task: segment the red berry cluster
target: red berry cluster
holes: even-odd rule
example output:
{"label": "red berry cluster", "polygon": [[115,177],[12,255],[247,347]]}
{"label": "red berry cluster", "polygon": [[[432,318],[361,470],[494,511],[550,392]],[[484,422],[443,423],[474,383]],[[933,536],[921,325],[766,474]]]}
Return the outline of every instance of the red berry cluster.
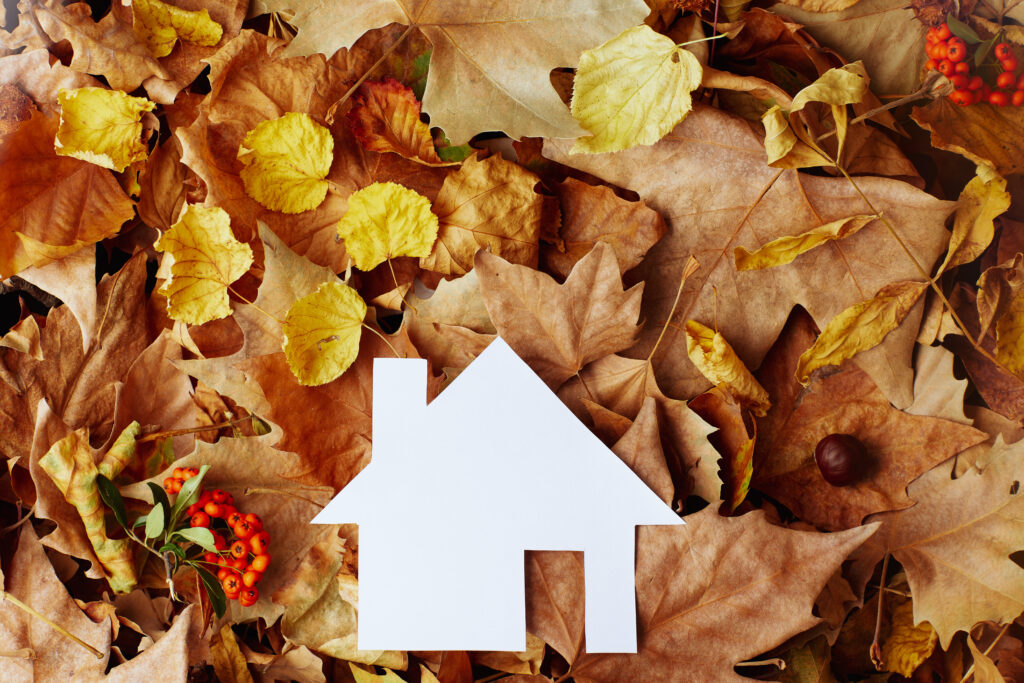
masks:
{"label": "red berry cluster", "polygon": [[[262,520],[254,513],[244,514],[235,507],[232,495],[220,489],[207,490],[199,489],[199,495],[195,503],[185,509],[192,527],[210,528],[217,552],[206,552],[203,559],[206,563],[220,567],[217,576],[228,599],[237,599],[242,606],[251,606],[258,600],[259,592],[256,587],[270,563],[271,558],[268,552],[271,535],[263,529]],[[175,468],[173,476],[164,480],[164,489],[169,493],[177,493],[184,481],[199,473],[195,468]],[[229,543],[223,534],[230,530],[234,540]]]}
{"label": "red berry cluster", "polygon": [[944,23],[927,30],[925,52],[929,58],[925,65],[925,69],[938,71],[949,79],[955,88],[949,99],[958,105],[966,106],[984,101],[994,106],[1024,106],[1024,73],[1017,75],[1018,61],[1009,43],[1001,42],[995,45],[993,52],[996,62],[988,66],[1001,69],[995,79],[994,86],[984,81],[981,75],[973,73],[966,43],[963,39],[953,34],[948,24]]}

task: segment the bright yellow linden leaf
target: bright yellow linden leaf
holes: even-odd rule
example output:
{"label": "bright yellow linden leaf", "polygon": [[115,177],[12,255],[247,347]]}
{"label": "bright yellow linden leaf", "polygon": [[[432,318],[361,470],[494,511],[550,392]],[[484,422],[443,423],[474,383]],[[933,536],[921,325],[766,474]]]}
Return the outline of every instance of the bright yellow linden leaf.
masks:
{"label": "bright yellow linden leaf", "polygon": [[973,261],[988,247],[994,236],[994,219],[1003,213],[1009,208],[1012,199],[1006,190],[1007,182],[989,166],[979,165],[976,170],[976,176],[966,185],[959,198],[948,252],[939,272]]}
{"label": "bright yellow linden leaf", "polygon": [[789,120],[780,107],[776,105],[762,115],[762,123],[765,128],[765,148],[768,158],[768,164],[778,168],[795,169],[831,165],[828,159],[800,140],[790,125]]}
{"label": "bright yellow linden leaf", "polygon": [[222,26],[210,18],[209,10],[191,11],[182,9],[165,3],[160,0],[132,0],[133,28],[137,36],[146,46],[150,53],[157,58],[167,56],[173,49],[175,42],[179,39],[205,46],[214,46],[220,41],[223,34]]}
{"label": "bright yellow linden leaf", "polygon": [[355,290],[339,281],[322,283],[313,293],[297,300],[288,311],[283,326],[284,340],[283,349],[289,366],[301,385],[314,386],[325,384],[339,377],[355,360],[358,354],[362,323],[368,307]]}
{"label": "bright yellow linden leaf", "polygon": [[142,140],[141,114],[155,109],[155,104],[144,98],[132,97],[121,91],[98,87],[87,87],[75,89],[62,89],[58,94],[58,101],[61,106],[61,118],[55,141],[55,148],[58,155],[74,157],[119,172],[132,163],[147,159],[147,149]]}
{"label": "bright yellow linden leaf", "polygon": [[829,365],[838,365],[856,354],[879,344],[889,332],[899,326],[911,308],[928,286],[922,282],[907,281],[894,283],[884,287],[872,298],[854,305],[843,311],[830,321],[813,345],[799,357],[796,374],[800,382],[806,384],[809,376],[815,369]]}
{"label": "bright yellow linden leaf", "polygon": [[842,239],[855,233],[878,217],[874,215],[858,215],[829,222],[797,235],[783,237],[769,242],[752,253],[740,246],[734,249],[734,257],[737,270],[753,270],[769,268],[790,263],[798,256],[830,241]]}
{"label": "bright yellow linden leaf", "polygon": [[763,416],[771,406],[768,393],[759,383],[721,334],[694,320],[687,320],[685,330],[688,356],[697,368],[708,380],[729,392],[738,402],[752,410],[756,415]]}
{"label": "bright yellow linden leaf", "polygon": [[190,324],[201,324],[231,315],[227,287],[244,274],[253,262],[253,255],[249,246],[236,240],[230,228],[229,215],[220,207],[203,207],[190,205],[177,223],[164,233],[154,246],[159,251],[165,251],[174,259],[171,268],[171,278],[159,292],[168,299],[168,313],[171,318]]}
{"label": "bright yellow linden leaf", "polygon": [[639,145],[654,144],[675,127],[692,109],[691,92],[701,84],[702,67],[692,52],[676,45],[672,39],[657,33],[645,24],[629,29],[600,46],[582,53],[575,78],[571,109],[572,115],[592,136],[578,139],[572,149],[573,153],[599,153],[616,151]]}
{"label": "bright yellow linden leaf", "polygon": [[430,201],[418,193],[399,184],[376,182],[348,196],[348,209],[337,227],[338,236],[344,239],[346,249],[358,269],[368,271],[390,258],[401,256],[428,257],[438,236],[439,220],[431,210]]}
{"label": "bright yellow linden leaf", "polygon": [[838,68],[829,69],[812,83],[798,92],[794,97],[789,110],[791,113],[801,110],[810,102],[820,102],[834,106],[841,106],[859,103],[867,90],[867,83],[866,72],[861,62],[854,62]]}
{"label": "bright yellow linden leaf", "polygon": [[910,678],[918,667],[931,656],[938,641],[938,636],[935,630],[926,620],[915,627],[913,616],[913,602],[907,601],[893,609],[891,631],[882,648],[882,656],[886,670]]}
{"label": "bright yellow linden leaf", "polygon": [[262,122],[247,134],[240,147],[237,155],[244,165],[241,175],[246,194],[267,208],[289,214],[299,213],[317,208],[325,199],[329,184],[325,179],[332,163],[334,141],[328,129],[318,124],[308,114],[291,112],[279,118]]}

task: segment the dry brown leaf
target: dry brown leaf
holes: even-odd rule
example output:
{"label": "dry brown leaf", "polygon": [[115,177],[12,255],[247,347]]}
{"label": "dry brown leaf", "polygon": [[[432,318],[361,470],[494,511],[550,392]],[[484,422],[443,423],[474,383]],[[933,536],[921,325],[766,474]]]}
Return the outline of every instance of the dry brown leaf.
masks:
{"label": "dry brown leaf", "polygon": [[88,349],[91,344],[97,322],[95,276],[96,266],[95,249],[83,248],[56,261],[40,266],[29,267],[19,273],[19,277],[54,295],[69,307],[79,324],[84,348]]}
{"label": "dry brown leaf", "polygon": [[13,85],[33,100],[36,106],[45,113],[50,114],[60,113],[56,98],[60,90],[96,86],[101,84],[89,75],[77,72],[65,66],[45,49],[35,49],[18,54],[8,55],[0,59],[0,83]]}
{"label": "dry brown leaf", "polygon": [[104,622],[95,623],[79,608],[55,573],[30,523],[22,526],[13,556],[0,575],[4,590],[75,635],[103,654],[101,660],[41,620],[28,614],[6,600],[0,600],[0,649],[6,653],[28,648],[33,656],[25,658],[6,656],[0,657],[0,679],[14,683],[31,683],[35,681],[79,680],[82,676],[101,675],[105,668],[111,638],[110,627]]}
{"label": "dry brown leaf", "polygon": [[430,255],[419,260],[422,268],[449,275],[461,275],[472,269],[474,256],[481,248],[510,262],[536,268],[538,261],[542,198],[532,190],[539,178],[520,166],[495,155],[483,160],[471,157],[464,161],[461,168],[446,177],[432,208],[440,223],[437,240]]}
{"label": "dry brown leaf", "polygon": [[610,449],[617,455],[668,505],[672,505],[674,497],[674,487],[661,446],[656,401],[653,397],[647,397],[632,425]]}
{"label": "dry brown leaf", "polygon": [[158,146],[147,159],[140,180],[140,193],[137,207],[140,218],[150,227],[163,231],[168,230],[178,219],[185,202],[188,189],[185,183],[188,170],[181,162],[182,150],[180,141],[174,136]]}
{"label": "dry brown leaf", "polygon": [[433,200],[441,186],[446,171],[412,162],[393,154],[381,154],[362,149],[342,117],[331,128],[334,138],[334,160],[328,177],[335,189],[317,209],[291,216],[267,210],[246,195],[240,175],[242,165],[235,156],[246,133],[264,120],[275,119],[289,112],[305,113],[321,124],[332,104],[373,64],[387,44],[388,31],[368,36],[351,51],[341,50],[327,61],[322,55],[287,59],[280,57],[283,42],[246,30],[209,58],[211,90],[192,125],[175,131],[183,146],[182,161],[204,181],[207,189],[206,203],[222,207],[231,215],[233,228],[241,241],[250,240],[258,220],[262,220],[292,249],[316,263],[340,273],[348,265],[345,250],[336,240],[336,225],[346,211],[346,196],[376,181],[395,181]]}
{"label": "dry brown leaf", "polygon": [[420,120],[420,104],[412,90],[395,79],[387,78],[381,81],[366,82],[353,98],[353,104],[347,115],[354,135],[366,149],[376,152],[392,152],[411,160],[428,165],[447,165],[438,157],[428,126]]}
{"label": "dry brown leaf", "polygon": [[192,656],[203,649],[203,627],[200,607],[196,605],[188,605],[181,613],[175,616],[172,626],[150,646],[127,662],[114,667],[107,675],[94,678],[82,678],[83,683],[101,682],[108,683],[133,683],[146,680],[173,683],[186,683],[189,679]]}
{"label": "dry brown leaf", "polygon": [[915,107],[912,113],[913,120],[931,133],[931,146],[961,154],[977,164],[992,165],[999,174],[1006,176],[1024,171],[1024,110],[1020,107],[997,107],[984,103],[968,107],[960,107],[951,102],[948,97],[940,97],[923,107]]}
{"label": "dry brown leaf", "polygon": [[559,244],[553,246],[543,245],[541,255],[544,270],[564,280],[574,265],[588,253],[596,242],[601,241],[612,245],[622,274],[639,264],[645,254],[667,231],[664,219],[643,202],[631,202],[619,197],[608,187],[589,185],[573,178],[568,178],[553,188],[558,196],[561,212],[561,227],[558,233]]}
{"label": "dry brown leaf", "polygon": [[43,265],[116,233],[124,222],[133,216],[132,204],[107,169],[74,158],[58,156],[53,147],[58,124],[58,117],[35,113],[0,140],[5,160],[0,170],[0,202],[6,207],[0,222],[0,278],[5,278],[31,265]]}
{"label": "dry brown leaf", "polygon": [[[771,395],[773,404],[766,417],[759,420],[753,487],[767,493],[789,507],[801,519],[826,529],[843,529],[857,526],[869,513],[906,508],[914,503],[905,493],[906,486],[923,473],[966,448],[985,440],[985,434],[968,426],[941,419],[907,414],[892,407],[862,370],[852,366],[802,388],[793,376],[797,357],[814,339],[813,324],[805,314],[795,314],[757,374]],[[818,441],[831,434],[850,434],[862,441],[871,459],[865,479],[851,486],[836,487],[824,481],[813,454]]]}
{"label": "dry brown leaf", "polygon": [[907,510],[872,515],[870,520],[883,523],[877,533],[857,552],[852,568],[856,588],[862,588],[886,552],[903,566],[914,598],[914,624],[928,620],[939,634],[940,645],[946,650],[955,634],[985,620],[1006,623],[1024,611],[1024,570],[1009,557],[1024,547],[1024,496],[1018,484],[1024,477],[1024,442],[1007,446],[999,439],[977,463],[981,469],[972,469],[952,480],[949,467],[936,467],[908,487],[907,494],[917,504]]}
{"label": "dry brown leaf", "polygon": [[870,526],[835,534],[792,531],[770,525],[759,511],[735,518],[722,518],[711,507],[687,517],[685,527],[642,527],[638,530],[636,575],[639,634],[637,654],[588,654],[583,651],[583,566],[578,553],[532,553],[542,561],[527,564],[529,630],[544,639],[571,664],[574,681],[597,683],[628,680],[686,681],[698,680],[737,681],[748,680],[732,671],[734,665],[770,649],[817,623],[811,609],[819,590],[850,553],[876,530]]}
{"label": "dry brown leaf", "polygon": [[409,310],[421,321],[465,327],[481,334],[492,334],[496,332],[481,294],[478,275],[474,270],[454,280],[441,280],[436,289],[428,298],[422,299],[414,295],[409,297],[410,305]]}
{"label": "dry brown leaf", "polygon": [[554,391],[591,361],[627,348],[633,344],[638,330],[636,325],[643,288],[640,284],[623,291],[617,262],[612,247],[597,243],[589,255],[577,263],[563,285],[559,285],[549,276],[529,267],[513,265],[487,252],[478,252],[475,262],[485,303],[498,332]]}
{"label": "dry brown leaf", "polygon": [[[848,238],[800,256],[790,265],[765,271],[736,272],[731,253],[737,245],[752,249],[783,235],[797,234],[828,221],[870,211],[846,179],[817,177],[768,167],[761,142],[744,121],[714,109],[698,106],[682,124],[655,146],[608,155],[567,155],[568,143],[546,141],[545,155],[638,192],[669,223],[669,233],[650,252],[634,275],[645,280],[644,317],[650,322],[640,342],[629,354],[641,356],[649,352],[672,306],[686,257],[692,253],[703,267],[686,282],[678,308],[678,320],[695,319],[709,326],[715,319],[716,302],[719,328],[748,367],[757,367],[795,303],[806,307],[821,327],[844,309],[867,298],[889,282],[920,276],[915,266],[879,221]],[[940,201],[903,182],[863,176],[855,181],[879,211],[883,211],[924,267],[929,267],[945,247],[949,235],[940,227],[955,204]],[[910,357],[921,309],[913,310],[904,324],[875,349],[856,359],[897,406],[912,402]],[[654,359],[659,381],[671,396],[693,396],[709,385],[687,358],[678,327],[671,327],[663,340],[664,351]]]}

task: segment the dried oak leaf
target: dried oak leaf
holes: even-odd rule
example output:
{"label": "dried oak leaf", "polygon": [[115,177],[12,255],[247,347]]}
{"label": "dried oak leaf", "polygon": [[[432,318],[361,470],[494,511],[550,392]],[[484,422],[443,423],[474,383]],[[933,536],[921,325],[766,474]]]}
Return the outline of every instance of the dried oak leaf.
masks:
{"label": "dried oak leaf", "polygon": [[[265,573],[259,587],[261,594],[257,604],[244,609],[235,602],[230,602],[226,618],[232,623],[262,618],[272,624],[285,608],[272,602],[270,596],[288,580],[312,545],[327,535],[337,533],[337,527],[330,525],[312,525],[308,522],[329,499],[334,491],[322,486],[297,486],[290,482],[301,465],[299,457],[294,454],[274,449],[270,445],[277,435],[270,434],[258,437],[221,438],[216,444],[197,442],[195,451],[173,463],[175,467],[211,465],[203,483],[209,489],[220,488],[233,494],[239,509],[259,515],[272,538],[269,551],[274,559]],[[152,493],[144,481],[121,489],[124,496],[152,502]],[[145,481],[159,484],[170,475],[172,467]]]}
{"label": "dried oak leaf", "polygon": [[[83,680],[87,677],[101,677],[106,667],[111,639],[110,627],[105,622],[94,623],[78,606],[56,574],[30,523],[21,527],[16,551],[0,576],[4,590],[83,640],[104,654],[100,659],[41,620],[23,611],[6,600],[0,600],[0,648],[7,656],[0,657],[0,679],[12,683],[31,683],[35,681]],[[9,656],[24,648],[30,651],[30,657]]]}
{"label": "dried oak leaf", "polygon": [[976,163],[992,165],[1002,176],[1024,172],[1024,111],[1019,107],[997,107],[984,103],[969,107],[961,107],[954,104],[946,97],[940,97],[923,107],[914,107],[912,114],[913,120],[931,133],[930,143],[934,147],[958,153]]}
{"label": "dried oak leaf", "polygon": [[908,487],[907,494],[917,504],[906,510],[872,515],[868,520],[882,522],[877,534],[855,554],[851,568],[856,590],[864,587],[878,562],[887,552],[904,567],[914,600],[914,624],[929,621],[939,635],[940,645],[946,650],[956,632],[971,629],[978,621],[1010,622],[1024,610],[1024,570],[1010,558],[1012,554],[1024,550],[1024,495],[1019,484],[1024,478],[1024,441],[1007,446],[1000,437],[972,468],[956,479],[951,478],[949,467],[936,467]]}
{"label": "dried oak leaf", "polygon": [[349,47],[366,31],[395,22],[418,28],[434,46],[422,104],[433,125],[441,127],[455,145],[463,144],[476,133],[500,129],[516,139],[525,136],[575,137],[583,133],[548,81],[553,68],[576,66],[582,51],[599,45],[624,30],[642,22],[649,8],[638,0],[570,0],[556,4],[537,0],[528,3],[487,5],[470,2],[433,3],[428,0],[373,0],[354,10],[342,2],[297,2],[293,0],[273,0],[264,3],[269,10],[296,10],[292,24],[299,29],[286,54],[334,53],[337,49]]}
{"label": "dried oak leaf", "polygon": [[561,226],[558,232],[559,244],[553,247],[543,243],[541,250],[541,262],[544,270],[564,279],[574,265],[588,253],[597,241],[606,242],[613,247],[622,274],[639,264],[647,251],[663,237],[667,230],[664,219],[642,201],[631,202],[619,197],[608,187],[590,185],[571,177],[553,187],[558,197],[561,213]]}
{"label": "dried oak leaf", "polygon": [[[822,326],[847,307],[866,299],[891,282],[919,276],[917,268],[881,222],[870,224],[845,240],[835,241],[797,257],[792,264],[759,271],[737,271],[732,256],[735,246],[753,249],[782,236],[800,233],[833,220],[866,212],[867,206],[847,179],[819,177],[768,167],[761,140],[743,120],[709,107],[698,107],[671,133],[654,146],[601,155],[568,155],[569,142],[546,141],[545,156],[631,189],[668,220],[669,233],[651,250],[633,277],[645,280],[644,317],[650,323],[631,355],[647,355],[672,307],[687,257],[692,254],[703,266],[686,281],[678,308],[678,318],[712,324],[717,303],[719,330],[748,367],[757,367],[795,304],[802,304]],[[860,176],[856,184],[891,221],[920,262],[929,267],[945,247],[949,236],[941,226],[955,204],[942,201],[897,180]],[[911,403],[912,373],[909,362],[921,310],[916,308],[899,329],[891,333],[880,346],[856,358],[897,406]],[[709,386],[687,357],[679,326],[672,326],[663,339],[664,351],[654,359],[659,382],[671,396],[693,396]]]}
{"label": "dried oak leaf", "polygon": [[460,168],[446,177],[432,208],[439,220],[438,236],[430,254],[420,259],[420,267],[447,275],[461,275],[473,269],[473,259],[478,250],[485,249],[509,262],[537,268],[543,199],[533,190],[539,178],[520,166],[495,155],[480,161],[474,156],[465,160]]}
{"label": "dried oak leaf", "polygon": [[760,511],[734,518],[721,517],[710,507],[686,518],[686,526],[638,528],[636,569],[638,632],[638,654],[588,654],[583,649],[583,566],[577,553],[533,553],[527,564],[528,630],[544,639],[570,663],[573,679],[585,683],[631,680],[688,681],[696,680],[739,681],[750,680],[733,672],[734,665],[774,647],[819,622],[811,612],[817,594],[847,556],[875,531],[874,525],[834,534],[793,531],[770,525]]}
{"label": "dried oak leaf", "polygon": [[236,157],[239,147],[248,132],[265,120],[276,119],[289,112],[305,113],[322,125],[331,105],[376,61],[386,46],[387,31],[368,36],[351,50],[343,50],[326,59],[321,55],[285,59],[279,54],[285,43],[251,31],[244,31],[206,60],[210,65],[211,92],[200,107],[198,116],[189,126],[175,131],[183,148],[182,161],[204,181],[207,189],[206,204],[223,207],[231,216],[236,236],[243,241],[250,240],[258,220],[264,221],[291,249],[339,273],[347,266],[346,250],[336,243],[336,225],[345,213],[347,195],[376,181],[400,183],[434,201],[446,173],[444,169],[427,167],[390,153],[382,154],[363,149],[342,117],[330,128],[334,139],[334,159],[327,177],[335,189],[316,209],[291,216],[266,209],[246,195],[240,175],[244,165]]}
{"label": "dried oak leaf", "polygon": [[[937,418],[912,415],[895,409],[861,369],[851,366],[804,388],[793,378],[798,356],[814,340],[814,325],[806,314],[796,312],[756,375],[771,395],[773,405],[766,416],[758,420],[753,487],[776,498],[804,520],[825,529],[843,529],[856,526],[870,513],[907,508],[914,502],[904,493],[907,484],[956,453],[985,440],[985,434],[968,426]],[[824,480],[814,458],[815,445],[827,435],[851,434],[863,443],[871,460],[866,478],[853,486],[834,487]]]}
{"label": "dried oak leaf", "polygon": [[526,266],[514,265],[484,251],[478,252],[475,259],[482,294],[497,331],[552,389],[556,389],[590,362],[632,346],[639,328],[636,323],[639,313],[642,284],[623,291],[618,266],[611,246],[598,243],[588,256],[577,263],[563,285],[559,285],[549,276]]}
{"label": "dried oak leaf", "polygon": [[0,278],[6,278],[29,266],[46,264],[116,233],[124,222],[133,216],[132,203],[108,170],[74,158],[58,156],[53,147],[58,127],[57,117],[36,112],[0,140],[5,162],[0,167],[0,202],[5,208],[0,224]]}

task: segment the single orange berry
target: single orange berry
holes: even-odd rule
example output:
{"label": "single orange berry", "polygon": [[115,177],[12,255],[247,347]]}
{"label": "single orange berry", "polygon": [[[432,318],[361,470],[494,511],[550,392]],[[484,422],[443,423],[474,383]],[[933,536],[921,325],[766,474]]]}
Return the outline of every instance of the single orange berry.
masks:
{"label": "single orange berry", "polygon": [[219,557],[218,553],[212,552],[206,552],[203,557],[204,561],[211,564],[217,564]]}
{"label": "single orange berry", "polygon": [[205,504],[203,509],[210,517],[214,518],[218,518],[222,516],[223,509],[221,505],[216,502],[212,500]]}
{"label": "single orange berry", "polygon": [[183,482],[181,479],[174,479],[172,485],[172,493],[177,494],[181,490]]}
{"label": "single orange berry", "polygon": [[240,574],[248,568],[248,563],[245,557],[241,558],[232,558],[230,561],[229,566]]}
{"label": "single orange berry", "polygon": [[183,468],[179,467],[175,467],[172,473],[173,478],[178,479],[182,479],[184,472]]}
{"label": "single orange berry", "polygon": [[253,587],[261,580],[262,576],[260,572],[250,569],[243,574],[242,579],[243,585],[247,587]]}
{"label": "single orange berry", "polygon": [[1012,89],[1015,87],[1017,79],[1012,72],[1003,72],[998,75],[996,82],[997,87],[1001,89]]}
{"label": "single orange berry", "polygon": [[993,53],[996,59],[1001,61],[1008,59],[1013,56],[1012,46],[1006,42],[1002,42],[995,45]]}
{"label": "single orange berry", "polygon": [[239,602],[246,607],[251,606],[257,602],[259,597],[259,593],[258,589],[254,587],[246,588],[241,591],[238,597]]}
{"label": "single orange berry", "polygon": [[193,527],[209,528],[211,521],[209,515],[201,511],[192,515],[190,519],[190,525]]}
{"label": "single orange berry", "polygon": [[928,71],[932,71],[937,70],[939,62],[937,59],[931,58],[925,64],[925,69]]}
{"label": "single orange berry", "polygon": [[264,531],[260,531],[252,536],[250,539],[250,546],[254,555],[260,555],[265,553],[270,542],[270,536],[268,532]]}
{"label": "single orange berry", "polygon": [[971,69],[971,67],[969,63],[965,61],[962,61],[955,64],[955,72],[959,74],[963,74],[969,77]]}
{"label": "single orange berry", "polygon": [[949,39],[952,35],[952,32],[947,24],[943,23],[937,27],[937,35],[939,39],[944,41]]}
{"label": "single orange berry", "polygon": [[163,487],[165,491],[169,494],[173,494],[175,492],[174,489],[175,482],[178,480],[172,477],[167,477],[163,482]]}
{"label": "single orange berry", "polygon": [[949,95],[949,100],[954,103],[961,106],[967,106],[973,103],[973,96],[969,91],[962,89],[958,89]]}
{"label": "single orange berry", "polygon": [[968,89],[972,91],[981,89],[984,84],[984,82],[980,76],[975,75],[971,77],[968,83]]}
{"label": "single orange berry", "polygon": [[1000,107],[1005,107],[1010,103],[1010,99],[1006,92],[994,91],[989,94],[988,99],[989,104]]}
{"label": "single orange berry", "polygon": [[943,75],[949,77],[955,73],[955,64],[951,61],[947,59],[942,59],[939,63],[937,70]]}
{"label": "single orange berry", "polygon": [[241,577],[236,572],[232,572],[222,580],[222,585],[226,593],[227,592],[234,592],[236,593],[242,589]]}
{"label": "single orange berry", "polygon": [[1016,84],[1016,89],[1019,90],[1024,90],[1024,72],[1022,72]]}
{"label": "single orange berry", "polygon": [[221,489],[214,489],[211,493],[211,499],[218,503],[225,503],[227,499],[227,493]]}
{"label": "single orange berry", "polygon": [[223,567],[218,570],[217,576],[218,580],[222,582],[222,586],[225,578],[233,573],[232,569],[228,567]]}
{"label": "single orange berry", "polygon": [[1012,93],[1011,99],[1011,105],[1018,107],[1024,105],[1024,90],[1017,90]]}
{"label": "single orange berry", "polygon": [[958,43],[949,43],[946,54],[946,58],[955,63],[961,63],[967,58],[967,49],[962,40]]}
{"label": "single orange berry", "polygon": [[1014,72],[1018,67],[1018,62],[1015,57],[1011,56],[1010,58],[1004,60],[1000,60],[1000,65],[1004,72]]}
{"label": "single orange berry", "polygon": [[255,532],[251,524],[243,519],[244,520],[240,522],[233,527],[234,533],[237,538],[242,540],[246,540],[253,536]]}
{"label": "single orange berry", "polygon": [[245,515],[244,519],[253,527],[255,531],[260,531],[263,527],[262,522],[260,517],[254,513],[249,513]]}
{"label": "single orange berry", "polygon": [[932,53],[932,57],[941,60],[946,58],[948,50],[948,44],[945,42],[937,42],[933,47]]}
{"label": "single orange berry", "polygon": [[260,554],[253,558],[250,567],[254,570],[262,573],[266,571],[270,563],[271,558],[269,554]]}
{"label": "single orange berry", "polygon": [[967,89],[969,81],[965,75],[957,73],[949,77],[950,82],[952,83],[955,89],[962,90]]}
{"label": "single orange berry", "polygon": [[198,504],[194,504],[189,506],[186,510],[186,516],[190,517],[203,509]]}
{"label": "single orange berry", "polygon": [[193,477],[198,475],[199,471],[198,469],[193,467],[183,468],[183,472],[182,479],[187,480]]}
{"label": "single orange berry", "polygon": [[231,545],[229,551],[232,557],[237,559],[244,558],[248,555],[249,549],[248,544],[241,540],[236,540]]}
{"label": "single orange berry", "polygon": [[232,510],[229,512],[223,512],[223,518],[229,526],[233,527],[237,525],[244,520],[244,516],[236,510]]}
{"label": "single orange berry", "polygon": [[926,41],[929,43],[933,43],[939,40],[937,27],[932,27],[927,30],[926,36]]}

